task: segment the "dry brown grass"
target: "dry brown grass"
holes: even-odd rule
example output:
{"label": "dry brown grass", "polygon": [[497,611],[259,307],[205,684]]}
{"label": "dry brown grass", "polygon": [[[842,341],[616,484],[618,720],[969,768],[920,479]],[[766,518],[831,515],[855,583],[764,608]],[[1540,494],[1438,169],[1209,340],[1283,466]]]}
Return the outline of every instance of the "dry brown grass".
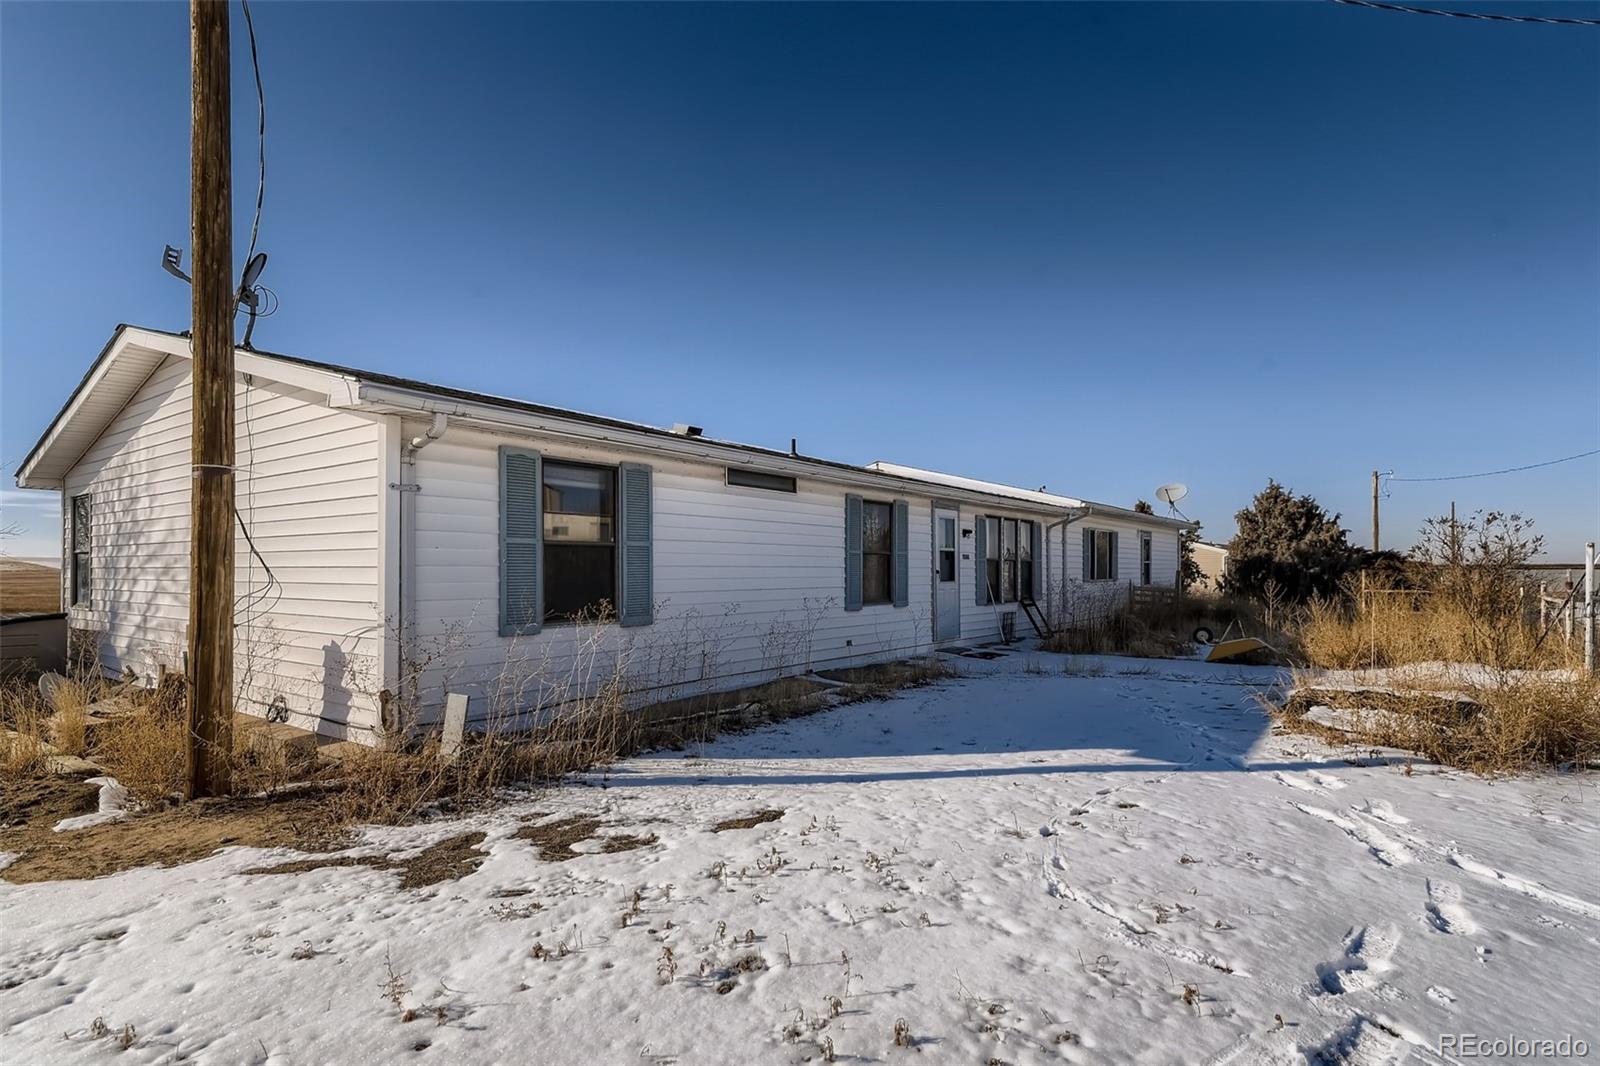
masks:
{"label": "dry brown grass", "polygon": [[[1315,675],[1296,678],[1301,690],[1285,709],[1291,722],[1311,699],[1343,711],[1347,729],[1362,742],[1416,751],[1439,762],[1484,773],[1512,772],[1544,766],[1584,766],[1600,759],[1600,680],[1581,675],[1577,650],[1558,635],[1549,636],[1524,617],[1512,562],[1471,566],[1447,564],[1417,569],[1409,587],[1350,586],[1339,600],[1309,603],[1301,625],[1302,647],[1311,666],[1338,669],[1387,669],[1382,691],[1350,692],[1318,690]],[[1435,663],[1444,665],[1408,671],[1393,668]]]}
{"label": "dry brown grass", "polygon": [[60,570],[51,566],[7,558],[0,560],[0,614],[54,613],[60,610]]}
{"label": "dry brown grass", "polygon": [[[73,847],[62,851],[55,834],[40,833],[28,838],[51,855],[25,850],[19,876],[40,879],[139,865],[142,861],[186,861],[209,853],[225,839],[320,847],[357,823],[402,824],[428,814],[460,811],[496,802],[509,787],[546,784],[570,773],[600,768],[648,746],[711,739],[717,732],[814,712],[848,699],[872,698],[948,675],[948,667],[930,660],[898,663],[852,672],[842,688],[790,675],[750,688],[639,707],[634,676],[653,676],[606,641],[616,630],[600,621],[577,633],[577,654],[554,662],[536,653],[521,659],[510,656],[500,676],[476,686],[465,738],[452,757],[445,757],[435,711],[443,692],[422,690],[423,668],[414,665],[387,722],[386,747],[348,747],[337,763],[304,758],[264,729],[236,725],[232,751],[235,800],[177,804],[185,779],[187,727],[181,678],[157,690],[98,682],[60,686],[57,701],[64,714],[43,705],[36,688],[13,683],[0,690],[0,717],[18,734],[0,749],[8,778],[43,772],[50,752],[45,738],[58,733],[129,789],[140,815],[73,835]],[[604,836],[607,850],[645,846],[651,837]],[[803,669],[799,657],[787,669]]]}
{"label": "dry brown grass", "polygon": [[9,683],[0,688],[0,728],[6,731],[0,734],[0,768],[9,780],[17,780],[27,775],[43,771],[50,749],[46,734],[48,715],[36,693],[21,684]]}
{"label": "dry brown grass", "polygon": [[1495,668],[1550,669],[1576,666],[1577,646],[1567,646],[1558,634],[1540,641],[1540,630],[1516,617],[1483,618],[1453,599],[1420,591],[1385,590],[1352,596],[1340,601],[1315,601],[1307,606],[1300,627],[1300,639],[1306,660],[1312,665],[1330,668],[1386,667],[1421,662],[1479,663]]}
{"label": "dry brown grass", "polygon": [[1419,678],[1380,690],[1348,690],[1317,688],[1315,677],[1305,675],[1284,706],[1271,708],[1292,728],[1330,737],[1330,730],[1303,717],[1312,706],[1322,705],[1341,711],[1339,730],[1360,744],[1410,750],[1437,762],[1483,774],[1516,772],[1545,767],[1579,768],[1600,762],[1600,678],[1558,673],[1502,672],[1481,683],[1451,683],[1449,695],[1429,690],[1439,684]]}
{"label": "dry brown grass", "polygon": [[1120,611],[1103,617],[1084,620],[1072,627],[1059,630],[1039,644],[1042,650],[1072,655],[1099,654],[1157,658],[1168,658],[1185,653],[1190,646],[1187,640],[1171,632],[1164,632],[1152,627],[1147,620],[1134,612]]}

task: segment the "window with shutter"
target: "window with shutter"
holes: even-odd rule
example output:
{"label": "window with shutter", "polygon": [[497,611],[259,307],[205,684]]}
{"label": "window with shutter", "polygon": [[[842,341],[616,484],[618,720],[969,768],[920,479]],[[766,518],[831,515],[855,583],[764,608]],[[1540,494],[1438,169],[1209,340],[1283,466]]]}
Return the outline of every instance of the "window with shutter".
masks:
{"label": "window with shutter", "polygon": [[1084,545],[1084,580],[1115,580],[1117,575],[1117,533],[1113,531],[1085,529],[1083,533]]}
{"label": "window with shutter", "polygon": [[908,550],[909,528],[909,506],[906,500],[894,500],[892,508],[891,549],[892,553],[891,598],[894,607],[904,607],[909,605],[909,561]]}
{"label": "window with shutter", "polygon": [[863,499],[859,496],[851,494],[845,497],[845,610],[850,611],[860,610],[863,603]]}
{"label": "window with shutter", "polygon": [[652,467],[643,464],[625,463],[618,468],[621,483],[619,524],[621,544],[621,592],[618,612],[620,623],[625,626],[648,625],[653,617]]}
{"label": "window with shutter", "polygon": [[983,515],[976,515],[974,521],[974,548],[972,553],[974,574],[975,604],[982,607],[990,603],[989,590],[991,586],[988,575],[988,518]]}
{"label": "window with shutter", "polygon": [[499,453],[500,463],[500,633],[504,636],[538,631],[542,620],[540,585],[542,527],[540,490],[541,458],[537,451],[502,446]]}

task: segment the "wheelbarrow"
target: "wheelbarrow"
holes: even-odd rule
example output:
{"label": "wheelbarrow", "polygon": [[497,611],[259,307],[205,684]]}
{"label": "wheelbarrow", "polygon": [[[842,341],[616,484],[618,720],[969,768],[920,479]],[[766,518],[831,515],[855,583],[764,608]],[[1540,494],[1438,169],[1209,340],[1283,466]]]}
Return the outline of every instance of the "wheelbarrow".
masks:
{"label": "wheelbarrow", "polygon": [[1260,638],[1245,636],[1241,634],[1230,638],[1229,633],[1239,624],[1236,618],[1224,631],[1220,639],[1216,639],[1210,627],[1200,626],[1194,631],[1192,638],[1195,643],[1206,648],[1205,662],[1220,662],[1232,660],[1258,652],[1276,653],[1276,649]]}

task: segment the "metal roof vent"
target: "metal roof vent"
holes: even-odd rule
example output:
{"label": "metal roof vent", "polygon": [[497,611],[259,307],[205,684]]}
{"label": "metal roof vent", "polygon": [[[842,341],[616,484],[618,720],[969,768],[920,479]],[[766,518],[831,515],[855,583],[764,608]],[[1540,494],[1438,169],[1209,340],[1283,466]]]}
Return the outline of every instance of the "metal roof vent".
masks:
{"label": "metal roof vent", "polygon": [[678,435],[694,438],[701,437],[703,433],[702,427],[681,423],[675,423],[671,428],[671,432]]}

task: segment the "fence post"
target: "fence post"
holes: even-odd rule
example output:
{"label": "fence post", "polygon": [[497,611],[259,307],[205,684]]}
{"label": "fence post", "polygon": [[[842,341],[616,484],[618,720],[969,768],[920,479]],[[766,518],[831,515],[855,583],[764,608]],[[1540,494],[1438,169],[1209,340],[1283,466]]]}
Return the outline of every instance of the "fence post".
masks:
{"label": "fence post", "polygon": [[1570,647],[1573,636],[1573,625],[1574,603],[1572,596],[1573,588],[1573,582],[1569,570],[1567,579],[1565,583],[1567,595],[1562,611],[1563,616],[1564,636],[1565,643]]}
{"label": "fence post", "polygon": [[1539,623],[1541,635],[1545,630],[1547,625],[1548,605],[1546,601],[1547,595],[1547,582],[1541,582],[1539,592]]}
{"label": "fence post", "polygon": [[1595,620],[1595,542],[1591,541],[1586,544],[1585,557],[1585,596],[1584,619],[1584,672],[1592,674],[1594,666]]}

